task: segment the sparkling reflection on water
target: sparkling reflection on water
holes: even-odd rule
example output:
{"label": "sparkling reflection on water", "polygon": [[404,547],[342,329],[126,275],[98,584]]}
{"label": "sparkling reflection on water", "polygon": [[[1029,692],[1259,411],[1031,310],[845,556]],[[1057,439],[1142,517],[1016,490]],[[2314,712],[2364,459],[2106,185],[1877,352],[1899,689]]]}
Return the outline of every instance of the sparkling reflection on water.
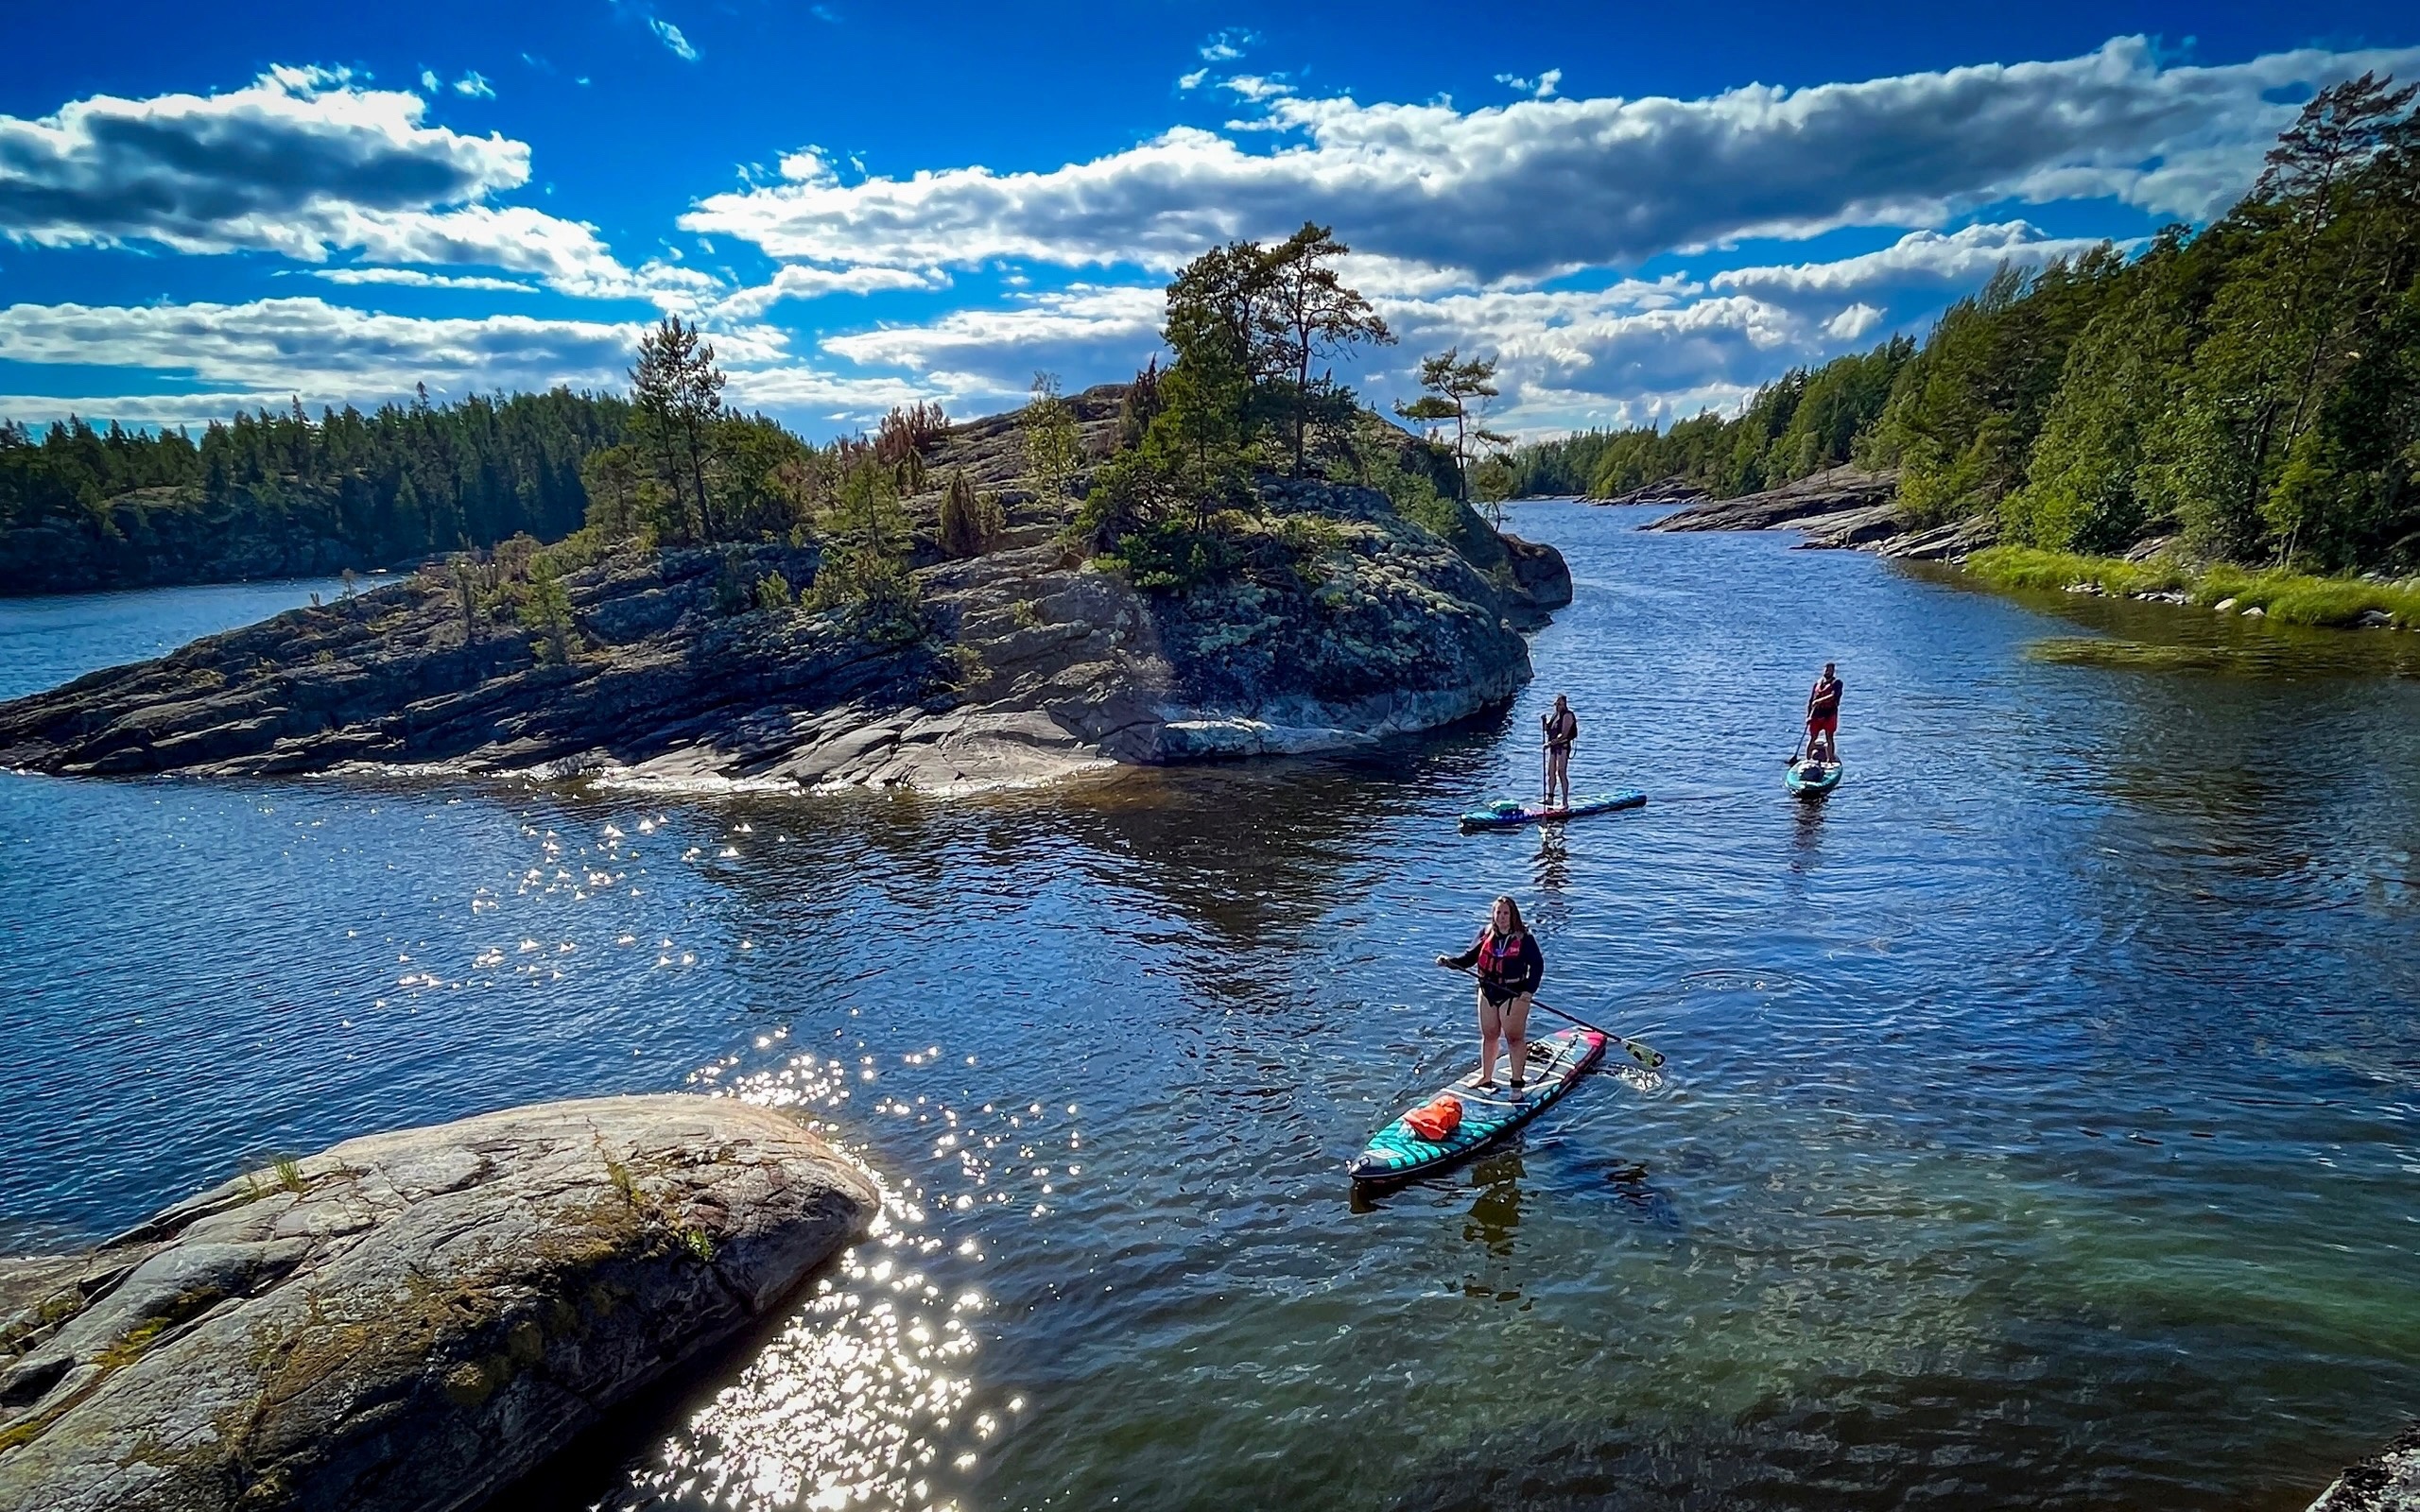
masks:
{"label": "sparkling reflection on water", "polygon": [[[1076,791],[977,803],[687,801],[594,792],[0,782],[0,1238],[13,1247],[104,1231],[256,1154],[551,1095],[686,1086],[812,1108],[887,1183],[888,1220],[742,1359],[661,1410],[631,1449],[552,1470],[579,1504],[638,1507],[1236,1505],[2295,1507],[2419,1399],[2419,952],[2411,853],[2420,838],[2420,691],[2389,638],[2323,642],[2063,594],[2017,603],[1769,537],[1640,537],[1622,512],[1539,505],[1522,521],[1571,555],[1581,598],[1533,643],[1541,680],[1505,722],[1357,759],[1132,775]],[[1651,1037],[1672,1059],[1657,1081],[1594,1081],[1509,1147],[1451,1176],[1357,1205],[1338,1169],[1372,1125],[1469,1057],[1462,993],[1426,964],[1501,889],[1519,897],[1547,943],[1549,1001]],[[1576,782],[1647,786],[1650,807],[1550,832],[1458,837],[1453,811],[1534,780],[1530,720],[1561,690],[1588,722]],[[1778,782],[1801,687],[1826,656],[1847,674],[1849,781],[1827,805],[1791,804]],[[2223,647],[2260,675],[2046,659],[2028,647],[2058,637]]]}

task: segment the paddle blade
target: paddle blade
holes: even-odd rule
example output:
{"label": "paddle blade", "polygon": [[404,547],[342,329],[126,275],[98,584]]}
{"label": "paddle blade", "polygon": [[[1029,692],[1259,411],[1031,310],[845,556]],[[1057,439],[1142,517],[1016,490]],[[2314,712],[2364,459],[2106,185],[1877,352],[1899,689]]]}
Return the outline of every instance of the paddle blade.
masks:
{"label": "paddle blade", "polygon": [[1646,1069],[1651,1071],[1658,1069],[1665,1063],[1666,1058],[1662,1054],[1644,1044],[1634,1040],[1624,1040],[1621,1044],[1634,1060]]}

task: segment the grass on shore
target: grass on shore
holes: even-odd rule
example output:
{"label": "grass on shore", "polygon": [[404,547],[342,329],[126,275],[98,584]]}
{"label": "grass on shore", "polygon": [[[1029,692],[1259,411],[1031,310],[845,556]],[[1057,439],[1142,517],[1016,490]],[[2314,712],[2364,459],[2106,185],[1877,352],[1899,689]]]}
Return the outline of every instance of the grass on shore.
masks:
{"label": "grass on shore", "polygon": [[2400,628],[2420,628],[2420,587],[2219,565],[2197,573],[2160,558],[2142,562],[2066,554],[2015,546],[1997,546],[1975,553],[1965,563],[1967,570],[1997,587],[2061,590],[2086,582],[2112,595],[2181,591],[2193,603],[2208,607],[2232,598],[2238,610],[2259,607],[2269,618],[2296,625],[2348,627],[2372,610],[2386,611]]}

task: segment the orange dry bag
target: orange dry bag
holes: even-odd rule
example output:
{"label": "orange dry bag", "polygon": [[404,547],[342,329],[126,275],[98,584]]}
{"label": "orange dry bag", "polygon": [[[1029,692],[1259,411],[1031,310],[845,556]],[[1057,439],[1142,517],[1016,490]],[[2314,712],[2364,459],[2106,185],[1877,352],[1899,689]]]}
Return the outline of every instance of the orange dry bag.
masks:
{"label": "orange dry bag", "polygon": [[1461,1101],[1450,1093],[1442,1095],[1433,1102],[1405,1115],[1405,1123],[1419,1138],[1431,1143],[1440,1143],[1449,1138],[1459,1127],[1463,1110]]}

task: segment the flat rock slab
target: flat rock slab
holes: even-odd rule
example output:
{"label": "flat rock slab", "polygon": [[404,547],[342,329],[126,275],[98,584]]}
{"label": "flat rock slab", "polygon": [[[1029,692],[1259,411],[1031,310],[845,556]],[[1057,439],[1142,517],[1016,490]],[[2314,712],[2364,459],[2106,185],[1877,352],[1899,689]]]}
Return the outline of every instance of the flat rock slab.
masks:
{"label": "flat rock slab", "polygon": [[0,1512],[435,1511],[473,1506],[526,1472],[624,1398],[778,1305],[816,1265],[873,1220],[879,1196],[868,1178],[786,1113],[728,1099],[668,1095],[556,1102],[350,1142],[186,1199],[87,1255],[0,1262]]}

